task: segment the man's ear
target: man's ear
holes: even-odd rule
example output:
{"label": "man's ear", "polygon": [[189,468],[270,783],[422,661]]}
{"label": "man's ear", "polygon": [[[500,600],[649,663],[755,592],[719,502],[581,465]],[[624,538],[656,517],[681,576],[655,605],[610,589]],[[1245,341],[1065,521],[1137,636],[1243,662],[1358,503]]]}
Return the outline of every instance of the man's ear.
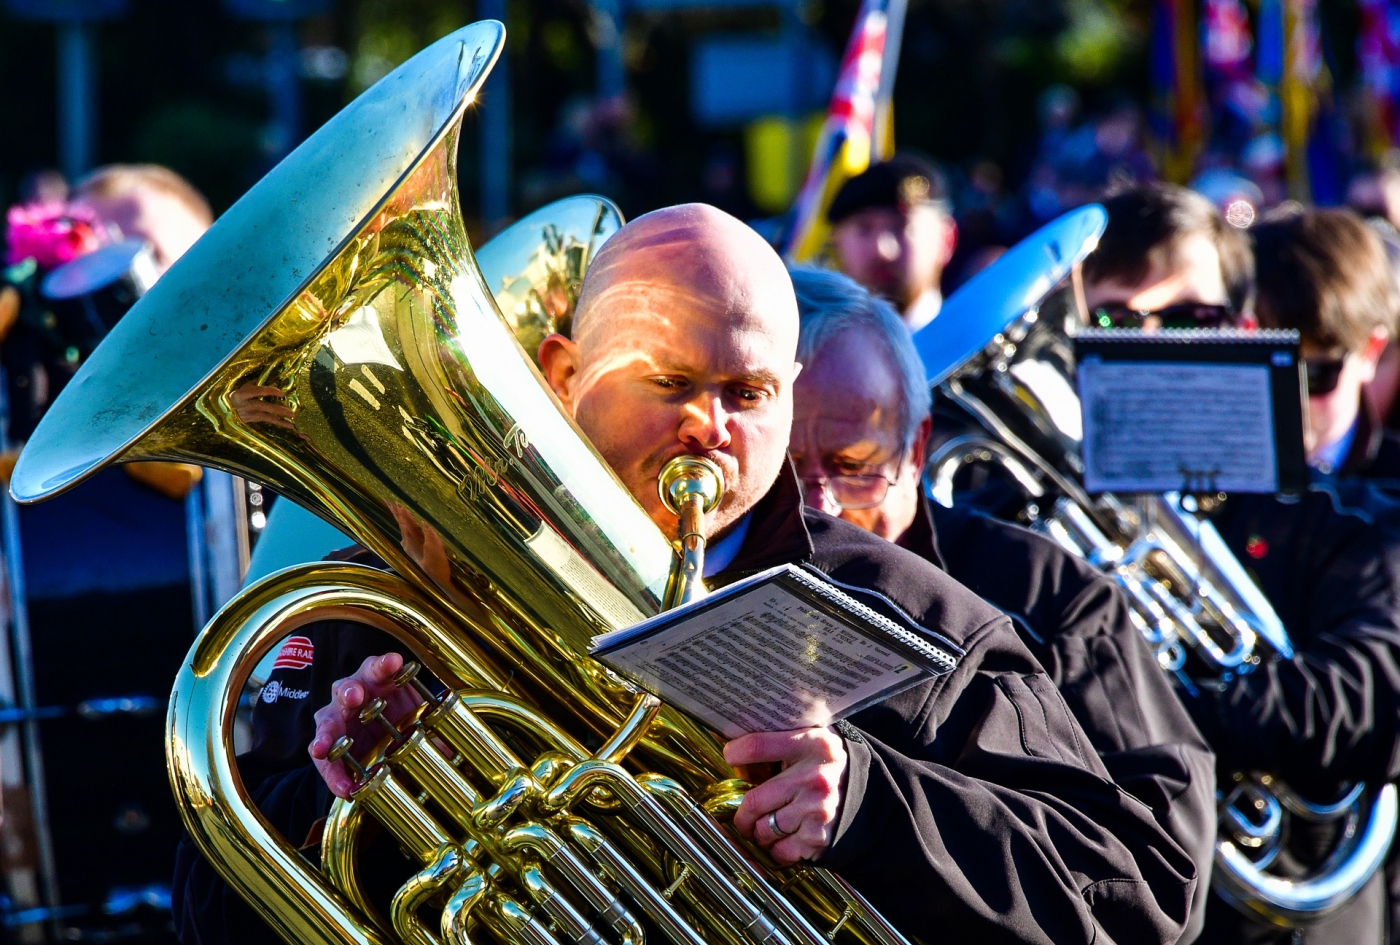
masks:
{"label": "man's ear", "polygon": [[945,266],[950,262],[957,248],[959,234],[957,222],[950,214],[944,214],[944,243],[940,265]]}
{"label": "man's ear", "polygon": [[909,453],[910,462],[914,469],[916,476],[921,475],[927,456],[927,449],[932,427],[932,418],[926,416],[921,420]]}
{"label": "man's ear", "polygon": [[1390,342],[1389,333],[1383,328],[1377,327],[1372,332],[1361,352],[1361,357],[1370,365],[1372,372],[1376,369],[1383,353]]}
{"label": "man's ear", "polygon": [[575,408],[574,400],[580,365],[579,349],[576,342],[560,334],[551,334],[542,341],[537,356],[541,371],[547,383],[572,415]]}

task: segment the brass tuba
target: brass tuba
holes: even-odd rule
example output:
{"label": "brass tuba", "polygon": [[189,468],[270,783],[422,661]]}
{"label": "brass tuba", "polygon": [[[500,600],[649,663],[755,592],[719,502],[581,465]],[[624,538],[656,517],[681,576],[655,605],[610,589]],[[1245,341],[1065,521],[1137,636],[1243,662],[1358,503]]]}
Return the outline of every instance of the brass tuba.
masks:
{"label": "brass tuba", "polygon": [[[905,945],[905,940],[838,877],[808,866],[782,870],[723,826],[746,789],[723,761],[719,736],[626,683],[587,655],[590,637],[657,612],[682,559],[564,414],[500,313],[475,264],[458,205],[456,155],[461,121],[504,42],[503,26],[484,21],[452,33],[395,70],[313,135],[233,207],[126,316],[60,397],[28,444],[11,481],[16,499],[31,503],[67,489],[108,462],[153,459],[195,461],[256,480],[325,517],[386,559],[393,573],[343,563],[304,564],[273,573],[229,602],[200,634],[178,677],[169,708],[167,752],[171,781],[188,830],[213,865],[289,943],[496,942],[524,945],[640,945],[648,933],[688,945]],[[441,692],[407,669],[399,682],[422,689],[423,707],[372,745],[338,744],[336,753],[361,774],[352,800],[337,802],[324,828],[318,865],[299,852],[303,839],[278,836],[252,805],[231,750],[236,707],[251,669],[290,632],[324,619],[357,621],[396,636],[446,688]],[[371,822],[413,861],[404,882],[382,903],[358,879]]]}
{"label": "brass tuba", "polygon": [[[1209,522],[1196,518],[1192,497],[1173,494],[1136,496],[1090,495],[1082,486],[1080,407],[1072,384],[1073,354],[1070,338],[1081,307],[1077,265],[1095,246],[1107,221],[1102,207],[1090,206],[1065,215],[1023,241],[952,296],[936,320],[914,337],[932,384],[979,431],[950,439],[930,453],[924,484],[932,500],[951,506],[955,478],[968,467],[997,468],[1015,487],[1016,518],[1107,573],[1127,595],[1132,619],[1166,670],[1189,692],[1205,679],[1252,671],[1264,659],[1292,656],[1292,645],[1280,619]],[[1351,785],[1325,804],[1308,801],[1268,772],[1239,772],[1221,790],[1212,886],[1222,897],[1247,914],[1282,927],[1300,927],[1330,914],[1350,899],[1383,864],[1397,826],[1396,788]],[[1307,877],[1289,878],[1268,870],[1285,844],[1291,819],[1340,823],[1339,841],[1321,867]]]}

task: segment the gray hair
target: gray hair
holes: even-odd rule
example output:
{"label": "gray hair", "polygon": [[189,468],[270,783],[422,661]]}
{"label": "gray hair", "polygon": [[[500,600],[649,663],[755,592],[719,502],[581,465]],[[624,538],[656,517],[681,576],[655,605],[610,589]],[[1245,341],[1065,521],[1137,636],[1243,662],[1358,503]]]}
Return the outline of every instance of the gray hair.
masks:
{"label": "gray hair", "polygon": [[906,452],[913,446],[921,422],[930,414],[932,403],[931,390],[907,326],[889,303],[872,295],[849,277],[832,271],[803,266],[793,266],[789,269],[797,299],[800,319],[800,331],[797,360],[804,364],[811,364],[824,347],[847,330],[865,329],[883,344],[887,364],[898,372],[902,394],[900,407],[903,430],[903,447]]}

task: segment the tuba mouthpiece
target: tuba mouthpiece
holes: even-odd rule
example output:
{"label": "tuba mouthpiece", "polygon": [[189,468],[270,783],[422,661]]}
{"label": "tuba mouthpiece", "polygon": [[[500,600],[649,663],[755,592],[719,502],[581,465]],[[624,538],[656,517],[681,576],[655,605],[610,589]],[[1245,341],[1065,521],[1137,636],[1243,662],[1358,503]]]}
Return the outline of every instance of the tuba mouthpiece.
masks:
{"label": "tuba mouthpiece", "polygon": [[713,462],[702,457],[687,455],[674,458],[664,466],[658,478],[658,489],[661,501],[680,518],[677,539],[679,555],[673,566],[663,605],[668,609],[702,597],[707,593],[703,581],[706,536],[703,531],[703,516],[717,507],[724,494],[723,471]]}
{"label": "tuba mouthpiece", "polygon": [[698,497],[701,501],[702,514],[713,511],[723,497],[724,491],[723,473],[715,463],[702,457],[687,455],[671,459],[663,468],[658,478],[658,491],[661,499],[668,509],[679,516],[688,504]]}

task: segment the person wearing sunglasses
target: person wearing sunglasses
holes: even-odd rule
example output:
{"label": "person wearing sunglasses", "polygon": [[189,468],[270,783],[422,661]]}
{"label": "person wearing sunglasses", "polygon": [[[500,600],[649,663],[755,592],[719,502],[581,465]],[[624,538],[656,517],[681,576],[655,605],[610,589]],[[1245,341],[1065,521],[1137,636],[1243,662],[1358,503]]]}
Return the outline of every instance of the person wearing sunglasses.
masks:
{"label": "person wearing sunglasses", "polygon": [[[909,333],[892,307],[840,273],[796,267],[791,271],[800,314],[799,357],[805,368],[794,384],[794,420],[789,450],[808,505],[862,527],[921,556],[1011,616],[1022,641],[1041,662],[1115,783],[1149,808],[1165,833],[1190,857],[1196,877],[1186,929],[1176,941],[1193,939],[1203,920],[1215,819],[1215,760],[1129,616],[1127,601],[1108,578],[1048,540],[1024,529],[962,508],[950,509],[928,502],[919,486],[930,427],[930,392]],[[1151,890],[1173,902],[1179,890]]]}
{"label": "person wearing sunglasses", "polygon": [[1083,276],[1087,322],[1099,328],[1218,328],[1247,322],[1253,266],[1247,240],[1227,223],[1205,196],[1167,184],[1150,184],[1124,191],[1103,201],[1109,215],[1108,227],[1097,249],[1083,263]]}
{"label": "person wearing sunglasses", "polygon": [[1350,209],[1311,209],[1269,218],[1252,230],[1257,272],[1256,311],[1260,327],[1298,330],[1300,334],[1307,379],[1309,426],[1306,439],[1310,464],[1319,475],[1400,480],[1400,437],[1384,428],[1379,413],[1366,393],[1386,346],[1395,333],[1400,296],[1380,237]]}
{"label": "person wearing sunglasses", "polygon": [[[1324,474],[1318,466],[1311,490],[1299,496],[1229,494],[1209,514],[1229,548],[1269,599],[1294,643],[1294,657],[1266,659],[1258,668],[1181,699],[1219,760],[1218,777],[1239,770],[1271,771],[1291,783],[1308,785],[1320,797],[1347,780],[1379,784],[1400,778],[1400,529],[1400,504],[1375,481]],[[1163,326],[1187,305],[1231,307],[1234,328],[1254,327],[1254,259],[1242,234],[1232,230],[1205,198],[1171,185],[1151,185],[1104,200],[1109,220],[1098,246],[1082,266],[1090,323],[1102,309],[1111,327],[1147,327],[1154,314]],[[1367,249],[1355,235],[1331,257],[1319,243],[1343,239],[1332,232],[1284,252],[1276,244],[1291,244],[1293,227],[1257,226],[1259,322],[1269,327],[1305,327],[1289,294],[1315,299],[1314,310],[1330,312],[1357,291],[1355,259]],[[1383,941],[1387,924],[1386,878],[1377,874],[1341,909],[1298,933],[1248,918],[1212,895],[1200,943],[1262,943],[1322,945]],[[1316,465],[1325,447],[1348,429],[1352,419],[1319,410],[1318,388],[1331,385],[1336,404],[1349,403],[1355,418],[1365,364],[1345,363],[1347,353],[1364,350],[1373,322],[1355,337],[1303,330],[1304,356],[1310,359],[1314,385],[1308,413],[1316,436],[1310,443]],[[1336,842],[1339,826],[1295,822],[1277,867],[1300,875],[1317,868]],[[1138,313],[1137,320],[1120,315],[1120,307]]]}

